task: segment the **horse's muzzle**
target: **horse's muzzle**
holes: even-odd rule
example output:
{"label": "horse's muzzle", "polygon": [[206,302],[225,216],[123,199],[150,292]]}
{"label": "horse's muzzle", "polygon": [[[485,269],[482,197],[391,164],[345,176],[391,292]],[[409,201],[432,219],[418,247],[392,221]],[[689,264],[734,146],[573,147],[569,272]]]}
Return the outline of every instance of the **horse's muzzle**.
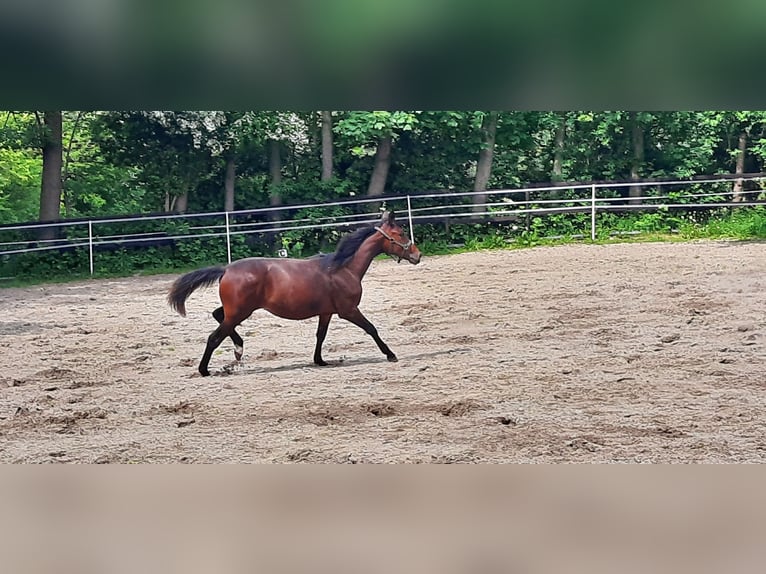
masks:
{"label": "horse's muzzle", "polygon": [[419,263],[421,259],[421,254],[419,250],[414,245],[411,252],[407,254],[407,259],[410,263],[415,264],[415,265]]}

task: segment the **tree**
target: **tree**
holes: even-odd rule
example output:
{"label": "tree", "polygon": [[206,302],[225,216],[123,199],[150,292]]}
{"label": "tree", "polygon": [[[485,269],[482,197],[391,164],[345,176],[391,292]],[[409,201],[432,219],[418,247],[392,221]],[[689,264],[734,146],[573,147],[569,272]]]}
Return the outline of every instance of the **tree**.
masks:
{"label": "tree", "polygon": [[351,112],[339,119],[335,126],[335,132],[344,138],[352,154],[358,158],[373,157],[373,163],[367,188],[367,196],[378,196],[384,194],[392,161],[392,153],[395,141],[399,138],[401,133],[412,131],[419,122],[418,113],[399,111],[394,112],[382,111],[372,112]]}
{"label": "tree", "polygon": [[[741,175],[747,171],[748,160],[754,162],[759,158],[763,160],[764,133],[766,126],[766,112],[758,111],[735,111],[727,114],[727,140],[736,139],[736,149],[729,143],[729,153],[734,157],[734,174]],[[732,186],[733,201],[738,202],[744,200],[744,180],[737,177]],[[752,154],[748,152],[752,145]]]}
{"label": "tree", "polygon": [[[391,165],[387,177],[387,184],[398,193],[415,193],[427,190],[470,190],[475,177],[475,165],[482,140],[479,133],[483,112],[423,111],[416,113],[417,123],[413,123],[410,129],[401,129],[396,131],[392,145]],[[344,181],[359,174],[370,174],[369,157],[360,154],[356,156],[355,170],[344,172]],[[339,137],[339,155],[344,151],[347,139]],[[344,164],[342,154],[340,164]]]}
{"label": "tree", "polygon": [[269,159],[269,163],[270,185],[271,189],[270,196],[270,206],[278,206],[282,204],[282,199],[279,191],[279,187],[282,182],[282,165],[280,145],[280,141],[276,139],[270,138],[267,141],[267,151]]}
{"label": "tree", "polygon": [[229,152],[225,157],[224,197],[224,210],[228,212],[234,211],[235,203],[234,204],[235,196],[236,168],[236,162],[234,152]]}
{"label": "tree", "polygon": [[[630,176],[632,180],[636,181],[641,179],[641,172],[644,166],[645,156],[644,129],[641,113],[636,112],[632,112],[629,116],[632,150],[632,158]],[[643,201],[640,199],[643,194],[643,187],[637,185],[629,187],[629,195],[631,198],[629,203],[634,204],[639,204]]]}
{"label": "tree", "polygon": [[565,112],[561,114],[557,114],[558,118],[555,134],[554,151],[554,155],[552,167],[551,180],[558,183],[564,179],[563,172],[563,162],[565,147],[565,141],[567,125],[567,117]]}
{"label": "tree", "polygon": [[762,172],[766,171],[766,111],[759,111],[750,113],[753,117],[753,122],[749,134],[749,148],[752,164],[752,172]]}
{"label": "tree", "polygon": [[40,132],[37,126],[37,118],[33,112],[0,112],[0,223],[13,223],[39,219],[42,171]]}
{"label": "tree", "polygon": [[[744,174],[745,159],[747,148],[748,133],[746,129],[741,129],[739,133],[737,151],[735,165],[735,174],[740,175]],[[744,180],[740,178],[735,180],[732,191],[733,191],[733,195],[732,200],[736,202],[742,201],[742,195]]]}
{"label": "tree", "polygon": [[658,112],[653,114],[645,132],[646,139],[645,152],[646,177],[666,177],[687,178],[692,176],[716,172],[714,153],[720,139],[719,128],[722,117],[720,112]]}
{"label": "tree", "polygon": [[[499,112],[492,111],[484,115],[482,122],[481,131],[483,138],[482,147],[479,152],[473,189],[476,193],[486,191],[488,182],[491,174]],[[485,212],[486,195],[482,193],[473,196],[473,200],[475,204],[474,211]]]}
{"label": "tree", "polygon": [[322,164],[321,181],[328,181],[332,179],[333,175],[333,120],[331,111],[321,111],[321,154]]}
{"label": "tree", "polygon": [[[42,170],[39,219],[45,222],[54,222],[60,219],[62,188],[63,136],[61,111],[44,111],[41,124]],[[54,239],[58,234],[58,227],[41,228],[40,239]]]}
{"label": "tree", "polygon": [[[309,129],[304,118],[293,112],[267,112],[262,115],[261,126],[266,145],[266,152],[268,157],[269,175],[269,194],[271,206],[280,206],[284,201],[282,186],[284,164],[283,157],[303,152],[308,148],[309,142],[308,133]],[[272,216],[278,220],[278,212],[274,211]]]}
{"label": "tree", "polygon": [[[298,112],[149,111],[145,112],[62,112],[62,188],[57,205],[55,198],[47,205],[62,206],[64,217],[157,210],[230,210],[296,201],[321,201],[351,194],[415,193],[424,190],[475,190],[477,205],[485,202],[485,190],[553,181],[624,180],[658,177],[683,177],[720,171],[740,173],[762,169],[766,155],[764,112],[675,112],[575,111],[565,112],[400,111]],[[42,178],[37,179],[32,200],[26,183],[33,177],[35,160],[42,171],[42,131],[48,130],[44,113],[29,113],[0,113],[0,208],[4,221],[34,209],[33,217],[41,217],[43,193]],[[754,184],[735,179],[733,188],[738,199]],[[646,191],[637,187],[624,193],[629,201]]]}
{"label": "tree", "polygon": [[213,158],[223,153],[225,146],[220,137],[220,127],[227,121],[224,112],[180,112],[149,111],[145,112],[111,112],[101,115],[95,130],[95,135],[102,151],[108,159],[118,165],[138,167],[141,181],[149,190],[149,197],[157,203],[149,209],[156,209],[161,206],[167,212],[185,213],[188,205],[189,193],[196,188],[204,174],[209,172]]}
{"label": "tree", "polygon": [[391,153],[393,141],[393,134],[387,134],[380,137],[378,141],[374,157],[374,162],[367,191],[367,196],[380,196],[384,193],[391,163]]}
{"label": "tree", "polygon": [[211,132],[208,147],[213,158],[220,156],[224,161],[224,210],[230,212],[235,210],[235,193],[238,159],[245,154],[248,149],[258,145],[263,141],[261,117],[255,112],[224,112],[215,129]]}

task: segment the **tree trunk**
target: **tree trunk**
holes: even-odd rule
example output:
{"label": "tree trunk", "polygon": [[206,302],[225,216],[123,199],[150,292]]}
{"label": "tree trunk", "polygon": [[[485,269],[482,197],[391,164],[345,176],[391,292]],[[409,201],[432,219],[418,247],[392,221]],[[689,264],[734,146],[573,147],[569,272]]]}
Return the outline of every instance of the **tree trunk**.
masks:
{"label": "tree trunk", "polygon": [[[557,183],[563,181],[563,156],[566,132],[566,112],[563,112],[560,117],[560,121],[556,129],[554,144],[554,154],[551,178],[552,182]],[[563,190],[555,190],[550,196],[557,199],[563,197]]]}
{"label": "tree trunk", "polygon": [[561,115],[561,119],[556,131],[554,149],[554,156],[552,170],[552,181],[559,182],[563,180],[563,155],[566,130],[566,116],[565,113]]}
{"label": "tree trunk", "polygon": [[[481,128],[484,138],[483,146],[479,153],[478,158],[475,178],[474,182],[473,191],[478,192],[486,191],[488,182],[491,174],[497,125],[498,121],[498,112],[490,112],[484,116]],[[486,207],[482,204],[486,203],[486,195],[482,193],[473,196],[474,208],[474,212],[486,212]]]}
{"label": "tree trunk", "polygon": [[64,157],[63,163],[62,184],[62,191],[65,217],[69,217],[72,205],[71,193],[67,187],[69,168],[71,161],[71,153],[80,120],[83,116],[84,112],[77,112],[74,123]]}
{"label": "tree trunk", "polygon": [[174,208],[175,213],[182,214],[186,212],[188,205],[188,190],[182,194],[176,197],[174,201],[173,210]]}
{"label": "tree trunk", "polygon": [[[271,179],[270,192],[270,206],[278,206],[282,204],[282,199],[278,187],[282,180],[282,163],[280,151],[280,143],[278,140],[268,139],[269,167],[269,171]],[[271,219],[276,220],[280,219],[279,211],[276,210],[271,213]]]}
{"label": "tree trunk", "polygon": [[[636,113],[634,112],[632,120],[632,135],[633,159],[631,166],[631,180],[639,180],[641,177],[641,169],[643,166],[645,157],[644,142],[644,130]],[[643,186],[631,186],[629,192],[630,199],[629,204],[641,204],[642,202],[640,198],[643,194]]]}
{"label": "tree trunk", "polygon": [[[744,173],[744,169],[747,144],[747,134],[744,130],[740,132],[735,167],[735,174],[740,175]],[[736,179],[733,185],[733,202],[739,202],[743,200],[743,189],[744,179]]]}
{"label": "tree trunk", "polygon": [[392,136],[388,135],[381,138],[378,143],[375,156],[374,165],[367,192],[367,196],[378,196],[383,195],[391,162]]}
{"label": "tree trunk", "polygon": [[331,111],[321,111],[322,122],[321,133],[321,144],[322,164],[321,181],[327,181],[333,178],[333,144],[332,121],[332,115]]}
{"label": "tree trunk", "polygon": [[268,142],[269,156],[269,170],[271,181],[271,199],[270,203],[272,206],[281,205],[281,198],[275,188],[282,182],[282,166],[280,150],[280,142],[271,138]]}
{"label": "tree trunk", "polygon": [[235,186],[236,172],[236,166],[234,154],[230,154],[226,159],[225,177],[224,184],[224,210],[228,212],[234,211]]}
{"label": "tree trunk", "polygon": [[[62,126],[62,111],[45,111],[43,120],[42,153],[43,162],[39,217],[40,221],[58,221],[60,217],[62,186],[63,141]],[[59,228],[42,228],[39,235],[40,239],[55,239],[59,233]]]}

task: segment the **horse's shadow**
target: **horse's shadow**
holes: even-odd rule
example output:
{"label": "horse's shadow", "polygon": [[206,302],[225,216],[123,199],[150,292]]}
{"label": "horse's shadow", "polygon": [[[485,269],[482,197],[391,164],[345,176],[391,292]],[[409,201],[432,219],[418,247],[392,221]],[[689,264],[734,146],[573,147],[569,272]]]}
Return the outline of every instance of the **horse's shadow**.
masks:
{"label": "horse's shadow", "polygon": [[[385,357],[376,358],[369,357],[363,358],[328,360],[328,366],[321,367],[307,361],[303,361],[271,367],[254,366],[250,367],[253,363],[240,364],[233,362],[225,366],[221,370],[210,373],[214,376],[222,376],[256,374],[267,374],[310,369],[320,372],[325,369],[329,369],[387,363]],[[416,361],[453,353],[470,351],[469,347],[453,349],[399,356],[399,363]]]}

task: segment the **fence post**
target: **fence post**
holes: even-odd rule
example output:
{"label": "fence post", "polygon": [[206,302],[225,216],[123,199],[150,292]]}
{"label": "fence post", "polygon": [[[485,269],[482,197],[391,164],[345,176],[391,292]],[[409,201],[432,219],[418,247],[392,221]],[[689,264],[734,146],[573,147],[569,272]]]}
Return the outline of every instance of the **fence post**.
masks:
{"label": "fence post", "polygon": [[89,246],[89,255],[90,273],[91,277],[94,273],[93,245],[92,222],[90,219],[88,222]]}
{"label": "fence post", "polygon": [[229,213],[227,210],[225,213],[226,243],[227,245],[227,257],[228,263],[231,263],[231,255],[230,234],[229,217]]}
{"label": "fence post", "polygon": [[408,213],[409,225],[410,239],[413,243],[415,242],[414,231],[412,220],[412,216],[410,199],[410,195],[407,195],[407,201]]}
{"label": "fence post", "polygon": [[591,239],[595,242],[596,236],[596,188],[595,184],[590,188],[592,189],[591,200]]}

